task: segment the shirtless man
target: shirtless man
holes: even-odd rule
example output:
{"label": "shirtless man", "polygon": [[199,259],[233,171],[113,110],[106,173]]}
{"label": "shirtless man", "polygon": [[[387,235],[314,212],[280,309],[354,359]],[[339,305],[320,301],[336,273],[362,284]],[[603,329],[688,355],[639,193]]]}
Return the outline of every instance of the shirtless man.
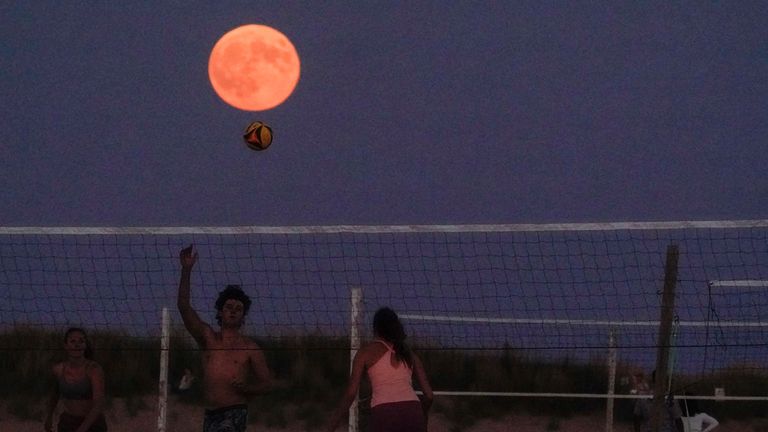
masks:
{"label": "shirtless man", "polygon": [[[251,304],[251,299],[236,285],[229,285],[220,293],[215,305],[217,312],[216,317],[221,329],[216,332],[199,317],[190,304],[190,274],[198,256],[192,245],[180,251],[181,273],[177,304],[186,328],[203,350],[203,382],[205,399],[209,407],[205,413],[203,432],[245,432],[247,423],[247,402],[250,396],[265,392],[272,386],[272,378],[261,349],[255,342],[240,333],[244,318]],[[255,376],[255,380],[249,380],[249,375]]]}

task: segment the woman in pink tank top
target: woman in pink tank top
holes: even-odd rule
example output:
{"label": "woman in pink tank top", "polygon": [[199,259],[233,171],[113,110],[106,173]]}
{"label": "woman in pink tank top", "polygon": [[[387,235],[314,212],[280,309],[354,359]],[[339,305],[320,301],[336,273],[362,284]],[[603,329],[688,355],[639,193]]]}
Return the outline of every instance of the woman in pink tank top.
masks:
{"label": "woman in pink tank top", "polygon": [[[433,393],[420,359],[405,344],[406,335],[397,314],[391,309],[384,307],[376,312],[373,322],[375,340],[359,350],[354,359],[350,379],[341,401],[328,422],[326,429],[329,432],[335,431],[357,394],[363,374],[366,370],[372,389],[370,428],[371,432],[427,432],[427,414],[433,399]],[[422,393],[420,397],[415,393],[412,384],[412,376],[414,372]]]}

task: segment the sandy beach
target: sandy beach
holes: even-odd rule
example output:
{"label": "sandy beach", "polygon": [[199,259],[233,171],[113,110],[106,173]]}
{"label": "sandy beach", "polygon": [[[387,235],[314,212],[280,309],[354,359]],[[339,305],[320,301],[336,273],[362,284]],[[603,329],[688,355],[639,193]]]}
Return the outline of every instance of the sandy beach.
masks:
{"label": "sandy beach", "polygon": [[[470,432],[598,432],[606,430],[604,417],[594,415],[559,419],[555,423],[551,417],[514,414],[493,420],[481,420],[462,432]],[[106,415],[110,432],[150,432],[158,430],[158,411],[153,398],[146,398],[142,403],[146,408],[137,411],[129,409],[122,400],[114,400]],[[202,409],[196,406],[179,403],[171,403],[167,413],[167,432],[184,432],[202,430]],[[7,404],[0,403],[0,432],[26,432],[43,431],[42,421],[20,420],[8,412]],[[726,422],[716,429],[717,432],[768,432],[768,421],[756,421],[752,423],[738,422]],[[437,413],[430,416],[429,432],[452,432],[458,430],[442,415]],[[249,426],[248,432],[289,432],[310,431],[318,429],[307,429],[301,424],[290,425],[284,428],[271,428],[256,424]],[[613,427],[613,432],[631,432],[631,425],[616,422]],[[347,429],[339,427],[339,431]]]}

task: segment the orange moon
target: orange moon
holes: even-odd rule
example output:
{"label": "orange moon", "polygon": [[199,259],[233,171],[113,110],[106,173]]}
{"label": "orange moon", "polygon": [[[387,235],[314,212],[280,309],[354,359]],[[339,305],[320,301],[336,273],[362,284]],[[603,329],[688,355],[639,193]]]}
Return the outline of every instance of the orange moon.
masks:
{"label": "orange moon", "polygon": [[208,69],[209,77],[212,87],[221,99],[233,107],[247,111],[261,111],[273,108],[284,102],[291,94],[298,83],[300,72],[300,63],[298,54],[294,46],[288,38],[280,32],[268,26],[251,24],[238,27],[224,34],[213,47],[209,60]]}

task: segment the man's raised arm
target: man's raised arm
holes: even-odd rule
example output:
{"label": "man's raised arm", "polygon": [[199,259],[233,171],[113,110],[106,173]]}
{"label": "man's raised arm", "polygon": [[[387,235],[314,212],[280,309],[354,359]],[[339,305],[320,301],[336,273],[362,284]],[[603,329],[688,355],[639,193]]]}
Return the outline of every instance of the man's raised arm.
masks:
{"label": "man's raised arm", "polygon": [[191,306],[190,299],[190,279],[192,269],[197,260],[198,255],[194,249],[194,245],[190,245],[189,247],[185,248],[180,252],[181,274],[178,293],[177,306],[181,315],[186,328],[199,344],[204,345],[205,339],[205,333],[208,326],[205,322],[203,322]]}

